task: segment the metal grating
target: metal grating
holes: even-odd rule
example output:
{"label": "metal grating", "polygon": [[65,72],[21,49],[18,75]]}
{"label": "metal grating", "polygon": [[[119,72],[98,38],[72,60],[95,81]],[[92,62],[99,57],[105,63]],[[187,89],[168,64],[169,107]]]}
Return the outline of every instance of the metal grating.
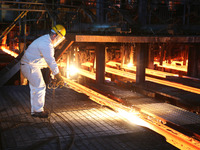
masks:
{"label": "metal grating", "polygon": [[2,150],[13,150],[32,149],[51,150],[64,149],[83,150],[88,149],[94,150],[111,149],[120,150],[127,149],[125,150],[142,149],[165,149],[177,149],[167,143],[163,137],[145,128],[132,124],[127,123],[127,120],[113,111],[106,107],[103,107],[89,100],[87,96],[77,93],[70,89],[62,88],[64,89],[56,89],[56,95],[54,100],[52,101],[52,91],[47,89],[46,104],[46,109],[52,110],[51,105],[53,103],[53,110],[49,119],[44,119],[34,118],[30,116],[29,91],[28,87],[18,86],[20,87],[8,87],[0,88],[0,118],[1,146]]}
{"label": "metal grating", "polygon": [[200,123],[200,116],[191,112],[187,111],[183,109],[166,103],[155,103],[151,104],[135,105],[140,108],[142,108],[141,109],[156,115],[172,122],[178,125],[195,124]]}
{"label": "metal grating", "polygon": [[[151,114],[154,116],[165,119],[168,122],[170,122],[182,127],[190,131],[195,133],[200,134],[200,129],[199,131],[200,125],[200,116],[196,114],[183,109],[166,103],[164,103],[155,99],[142,95],[138,93],[132,92],[131,89],[120,89],[119,87],[109,86],[103,85],[99,87],[92,85],[94,86],[98,89],[105,91],[110,94],[116,97],[122,98],[122,101],[125,101],[127,106],[133,106],[141,109],[142,112],[146,113]],[[193,97],[191,94],[189,98]],[[193,99],[189,100],[192,102]],[[179,94],[179,96],[184,94]]]}

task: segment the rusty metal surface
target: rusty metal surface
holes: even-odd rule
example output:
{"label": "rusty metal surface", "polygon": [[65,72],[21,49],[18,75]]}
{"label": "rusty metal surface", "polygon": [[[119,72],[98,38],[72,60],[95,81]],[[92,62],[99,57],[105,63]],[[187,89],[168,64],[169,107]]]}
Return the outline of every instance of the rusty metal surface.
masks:
{"label": "rusty metal surface", "polygon": [[30,116],[29,88],[26,86],[12,86],[10,87],[0,87],[0,120],[1,146],[2,150],[8,149],[12,150],[31,149],[44,149],[53,150],[70,148],[75,150],[79,149],[82,150],[87,149],[91,150],[98,149],[100,150],[105,149],[114,149],[119,150],[124,149],[128,150],[137,149],[177,149],[166,142],[164,138],[158,134],[147,129],[133,124],[128,123],[126,119],[106,107],[103,107],[89,100],[87,96],[67,88],[57,89],[55,98],[52,102],[52,91],[47,89],[46,104],[46,109],[51,110],[53,101],[53,109],[50,119],[44,119],[34,118]]}

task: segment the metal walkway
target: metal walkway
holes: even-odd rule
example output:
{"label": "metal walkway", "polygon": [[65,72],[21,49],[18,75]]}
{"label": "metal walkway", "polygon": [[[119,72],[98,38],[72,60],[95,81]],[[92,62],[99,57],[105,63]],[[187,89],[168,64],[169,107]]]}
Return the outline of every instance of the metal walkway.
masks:
{"label": "metal walkway", "polygon": [[47,90],[46,102],[45,107],[52,112],[50,119],[44,119],[34,118],[30,116],[29,90],[28,86],[6,86],[0,88],[0,118],[1,146],[2,150],[8,150],[36,149],[47,150],[68,149],[81,150],[90,149],[108,150],[113,149],[117,150],[150,149],[162,149],[170,150],[177,149],[166,142],[164,137],[146,128],[135,125],[130,123],[124,118],[115,112],[108,108],[95,103],[89,99],[86,95],[78,93],[68,88],[56,89],[56,95],[54,101],[52,101],[52,90]]}
{"label": "metal walkway", "polygon": [[113,86],[105,85],[97,86],[94,84],[89,85],[92,87],[92,86],[99,90],[100,91],[105,91],[106,96],[107,95],[111,95],[115,97],[119,98],[128,106],[133,106],[140,109],[140,112],[142,112],[156,118],[161,118],[167,122],[174,124],[192,132],[196,133],[200,135],[200,115],[190,112],[186,110],[170,104],[166,103],[165,103],[161,100],[157,100],[153,98],[148,97],[133,91],[115,86]]}

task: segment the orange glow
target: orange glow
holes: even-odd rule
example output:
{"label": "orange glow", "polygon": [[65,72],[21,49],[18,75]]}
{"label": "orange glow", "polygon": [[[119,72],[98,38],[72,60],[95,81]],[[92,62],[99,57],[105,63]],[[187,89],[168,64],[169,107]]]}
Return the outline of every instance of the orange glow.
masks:
{"label": "orange glow", "polygon": [[16,58],[18,55],[18,54],[13,51],[10,50],[5,48],[4,46],[1,46],[0,49],[6,53]]}
{"label": "orange glow", "polygon": [[[166,78],[168,76],[178,76],[178,74],[171,73],[167,72],[164,72],[160,71],[147,68],[146,67],[145,72],[147,75],[152,75],[157,76],[162,78]],[[136,66],[132,65],[127,66],[125,65],[121,67],[124,68],[124,69],[136,72]],[[107,62],[106,65],[109,66],[116,67],[117,65],[120,66],[121,64],[121,63],[110,61],[111,62]]]}
{"label": "orange glow", "polygon": [[[79,72],[77,72],[81,75],[86,76],[94,80],[96,80],[96,74],[94,73],[92,73],[83,69],[79,69]],[[111,79],[107,77],[105,77],[105,80],[110,81],[111,81]]]}
{"label": "orange glow", "polygon": [[134,64],[133,63],[129,63],[128,65],[127,63],[127,67],[133,67]]}
{"label": "orange glow", "polygon": [[118,114],[124,118],[125,118],[132,123],[133,123],[140,126],[149,127],[149,123],[148,123],[143,120],[138,116],[136,115],[140,114],[135,112],[130,112],[120,109],[118,109]]}
{"label": "orange glow", "polygon": [[[173,69],[181,71],[183,71],[187,72],[187,68],[188,60],[186,61],[186,65],[183,65],[183,61],[172,61],[172,63],[171,64],[167,63],[165,62],[167,61],[163,61],[163,65],[160,65],[159,62],[155,62],[153,63],[157,65],[157,66],[166,68]],[[177,65],[178,64],[180,65]]]}
{"label": "orange glow", "polygon": [[15,44],[14,49],[19,50],[19,46],[17,44],[16,46]]}
{"label": "orange glow", "polygon": [[76,75],[79,71],[78,68],[73,65],[70,65],[69,70],[70,75],[72,76]]}

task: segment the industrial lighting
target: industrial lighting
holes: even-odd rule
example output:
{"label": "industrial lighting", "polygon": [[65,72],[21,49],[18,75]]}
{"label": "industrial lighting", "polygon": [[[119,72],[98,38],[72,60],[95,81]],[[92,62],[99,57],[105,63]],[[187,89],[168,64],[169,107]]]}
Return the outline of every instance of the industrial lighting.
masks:
{"label": "industrial lighting", "polygon": [[5,48],[3,45],[2,47],[0,47],[1,50],[10,55],[16,58],[18,55],[18,54],[13,51],[10,50]]}
{"label": "industrial lighting", "polygon": [[98,28],[109,28],[111,26],[109,25],[103,24],[105,25],[96,25],[93,27]]}

